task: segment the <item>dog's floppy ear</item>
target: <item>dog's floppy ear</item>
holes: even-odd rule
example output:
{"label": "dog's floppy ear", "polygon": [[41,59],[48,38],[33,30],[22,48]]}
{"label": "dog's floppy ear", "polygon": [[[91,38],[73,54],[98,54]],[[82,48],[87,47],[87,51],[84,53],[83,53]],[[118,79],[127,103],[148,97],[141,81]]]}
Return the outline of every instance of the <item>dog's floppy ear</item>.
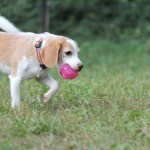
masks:
{"label": "dog's floppy ear", "polygon": [[58,55],[60,47],[60,44],[56,42],[52,42],[48,43],[49,42],[45,43],[45,45],[43,46],[41,54],[42,60],[45,66],[49,68],[53,68],[57,63],[58,59]]}

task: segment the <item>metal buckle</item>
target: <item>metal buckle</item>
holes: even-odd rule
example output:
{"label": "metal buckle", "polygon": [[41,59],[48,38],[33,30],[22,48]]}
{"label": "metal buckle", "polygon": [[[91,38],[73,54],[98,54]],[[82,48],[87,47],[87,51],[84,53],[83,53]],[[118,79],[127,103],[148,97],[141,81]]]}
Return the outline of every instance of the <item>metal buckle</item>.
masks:
{"label": "metal buckle", "polygon": [[36,49],[37,48],[40,48],[42,43],[42,41],[37,41],[35,44]]}

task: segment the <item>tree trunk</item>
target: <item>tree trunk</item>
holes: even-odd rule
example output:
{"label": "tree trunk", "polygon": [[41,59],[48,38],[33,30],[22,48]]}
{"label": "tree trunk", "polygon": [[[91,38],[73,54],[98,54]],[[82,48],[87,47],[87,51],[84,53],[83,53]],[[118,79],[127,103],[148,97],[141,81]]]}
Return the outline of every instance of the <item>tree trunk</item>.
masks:
{"label": "tree trunk", "polygon": [[49,17],[50,19],[49,7],[50,9],[49,4],[50,3],[46,0],[41,0],[41,28],[42,32],[44,32],[49,30],[49,25],[50,21]]}

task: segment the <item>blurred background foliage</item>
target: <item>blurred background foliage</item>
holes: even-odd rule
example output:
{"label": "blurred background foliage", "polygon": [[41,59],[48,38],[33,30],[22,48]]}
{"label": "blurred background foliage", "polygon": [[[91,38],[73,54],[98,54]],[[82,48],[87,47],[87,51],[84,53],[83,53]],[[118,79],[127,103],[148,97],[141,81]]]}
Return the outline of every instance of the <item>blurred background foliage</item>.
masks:
{"label": "blurred background foliage", "polygon": [[[149,36],[150,30],[150,1],[148,0],[62,0],[47,0],[50,9],[49,18],[50,22],[48,32],[70,36],[78,37],[91,38],[96,36],[105,37],[105,36],[110,37],[118,36],[121,34],[129,34],[138,37],[143,36]],[[6,17],[13,22],[13,23],[24,31],[41,32],[41,6],[42,0],[1,0],[0,5],[0,14]]]}

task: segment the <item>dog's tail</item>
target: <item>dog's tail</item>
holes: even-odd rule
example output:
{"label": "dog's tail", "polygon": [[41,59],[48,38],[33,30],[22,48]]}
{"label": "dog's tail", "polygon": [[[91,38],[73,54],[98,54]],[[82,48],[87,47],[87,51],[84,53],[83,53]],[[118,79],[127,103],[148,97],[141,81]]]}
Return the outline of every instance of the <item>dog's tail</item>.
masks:
{"label": "dog's tail", "polygon": [[17,33],[22,32],[17,28],[8,20],[6,18],[2,16],[0,16],[0,28],[5,31],[11,33]]}

